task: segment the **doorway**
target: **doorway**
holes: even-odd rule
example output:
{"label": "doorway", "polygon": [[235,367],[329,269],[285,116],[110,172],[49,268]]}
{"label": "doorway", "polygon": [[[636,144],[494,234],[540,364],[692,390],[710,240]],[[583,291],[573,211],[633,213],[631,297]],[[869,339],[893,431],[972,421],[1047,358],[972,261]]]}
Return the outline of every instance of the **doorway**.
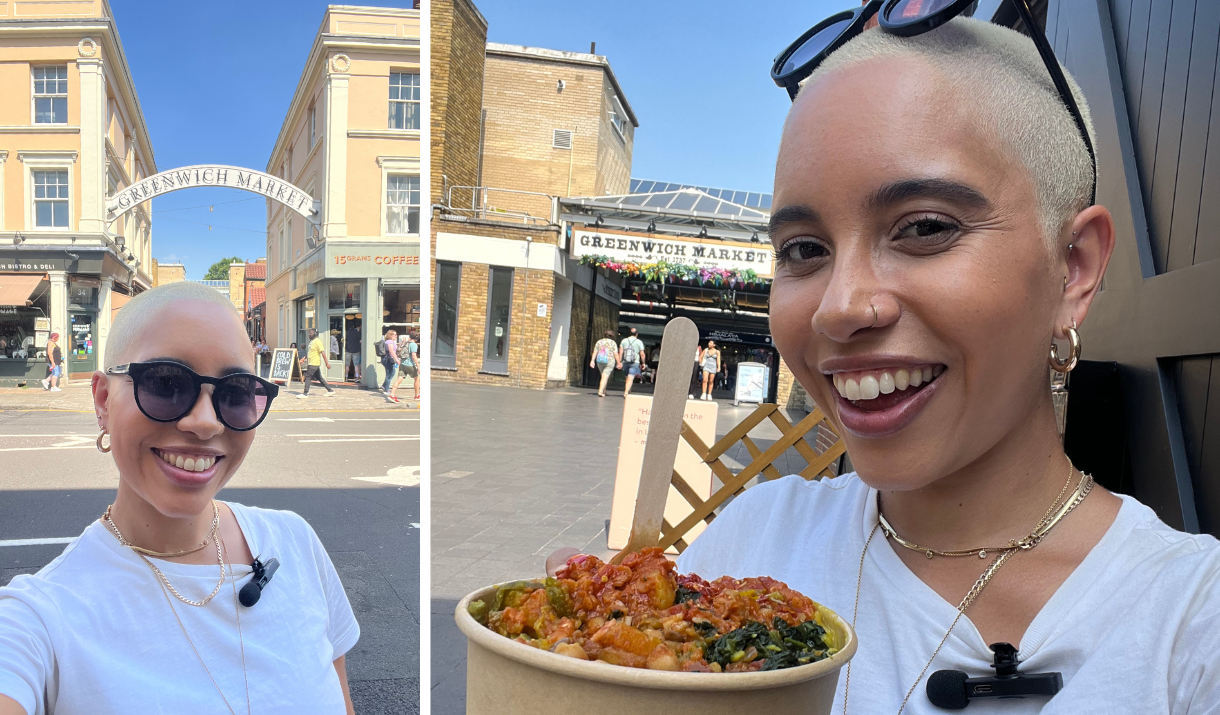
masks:
{"label": "doorway", "polygon": [[92,312],[74,312],[69,314],[69,336],[67,357],[68,365],[68,374],[70,378],[76,375],[89,375],[97,369],[95,353],[95,336],[96,314]]}

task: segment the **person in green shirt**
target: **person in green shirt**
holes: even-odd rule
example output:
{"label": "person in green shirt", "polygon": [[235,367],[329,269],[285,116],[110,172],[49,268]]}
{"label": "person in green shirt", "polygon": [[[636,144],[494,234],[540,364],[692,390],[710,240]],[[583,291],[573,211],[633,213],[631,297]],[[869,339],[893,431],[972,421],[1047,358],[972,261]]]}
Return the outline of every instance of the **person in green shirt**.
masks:
{"label": "person in green shirt", "polygon": [[307,398],[312,381],[315,377],[327,391],[327,396],[333,396],[336,392],[327,383],[322,367],[330,368],[327,356],[327,349],[322,339],[318,337],[317,329],[309,329],[308,334],[310,340],[307,350],[307,368],[303,379],[304,385],[303,393],[297,397],[302,399]]}

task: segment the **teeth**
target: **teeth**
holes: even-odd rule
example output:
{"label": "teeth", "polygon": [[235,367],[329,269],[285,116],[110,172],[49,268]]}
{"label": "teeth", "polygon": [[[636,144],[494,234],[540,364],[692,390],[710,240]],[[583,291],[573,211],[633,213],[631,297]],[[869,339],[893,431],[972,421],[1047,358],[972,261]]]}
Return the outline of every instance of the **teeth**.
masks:
{"label": "teeth", "polygon": [[217,457],[189,457],[158,451],[157,454],[163,461],[186,471],[201,472],[208,470],[215,464]]}
{"label": "teeth", "polygon": [[884,371],[878,374],[867,374],[854,378],[846,378],[839,374],[832,375],[833,384],[841,396],[851,401],[876,399],[880,394],[890,394],[897,390],[904,390],[917,387],[930,381],[944,372],[944,366],[938,365],[909,369],[898,369],[892,372]]}

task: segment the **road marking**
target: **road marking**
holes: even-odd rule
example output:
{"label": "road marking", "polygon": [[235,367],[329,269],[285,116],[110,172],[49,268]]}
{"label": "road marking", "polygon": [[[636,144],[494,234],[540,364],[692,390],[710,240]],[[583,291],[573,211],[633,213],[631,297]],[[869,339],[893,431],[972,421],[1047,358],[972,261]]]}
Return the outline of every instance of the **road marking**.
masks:
{"label": "road marking", "polygon": [[339,419],[324,417],[308,417],[306,418],[277,418],[277,421],[291,421],[322,422],[329,423],[333,422],[354,421],[420,421],[420,418],[337,418]]}
{"label": "road marking", "polygon": [[396,486],[414,487],[420,485],[420,473],[421,471],[419,466],[402,466],[389,469],[386,476],[380,477],[353,477],[354,480],[364,481]]}
{"label": "road marking", "polygon": [[94,448],[94,445],[90,444],[89,445],[71,446],[58,446],[36,447],[6,448],[0,448],[0,452],[29,451],[55,451],[75,449],[87,449]]}
{"label": "road marking", "polygon": [[63,537],[59,538],[45,538],[0,540],[0,547],[13,546],[52,545],[63,544],[67,544],[75,540],[78,537]]}
{"label": "road marking", "polygon": [[299,440],[299,443],[341,442],[370,442],[393,441],[412,441],[419,440],[420,436],[408,436],[404,437],[382,437],[360,438],[339,438],[317,439],[309,439]]}

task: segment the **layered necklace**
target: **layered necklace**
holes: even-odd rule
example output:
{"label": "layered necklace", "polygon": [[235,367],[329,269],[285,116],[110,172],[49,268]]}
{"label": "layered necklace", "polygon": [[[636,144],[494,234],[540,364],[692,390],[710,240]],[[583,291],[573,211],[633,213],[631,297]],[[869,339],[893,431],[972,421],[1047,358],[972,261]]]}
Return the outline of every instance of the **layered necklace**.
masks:
{"label": "layered necklace", "polygon": [[[1082,474],[1074,492],[1065,501],[1064,497],[1077,471],[1070,462],[1068,478],[1056,499],[1029,535],[1021,539],[1012,539],[1005,547],[981,547],[972,549],[945,551],[924,547],[901,537],[885,519],[878,504],[878,522],[871,530],[861,553],[852,623],[855,628],[865,558],[870,543],[879,529],[889,538],[905,548],[924,553],[927,558],[976,556],[985,560],[990,552],[997,555],[958,604],[956,616],[917,678],[906,694],[898,710],[898,715],[902,713],[911,696],[961,618],[1000,568],[1017,552],[1031,550],[1069,513],[1075,509],[1090,493],[1094,485],[1092,475]],[[849,659],[846,669],[843,705],[843,714],[847,715],[847,706],[850,686],[851,664]]]}
{"label": "layered necklace", "polygon": [[[160,589],[170,609],[198,659],[231,714],[236,714],[194,643],[181,618],[169,597],[170,593],[182,603],[195,607],[204,607],[216,596],[227,578],[231,579],[245,688],[248,715],[251,711],[246,663],[234,569],[227,558],[227,550],[219,533],[220,513],[218,503],[213,499],[214,518],[208,535],[199,545],[184,551],[164,553],[142,548],[127,541],[111,518],[112,505],[108,506],[102,517],[102,522],[117,539],[121,545],[131,549],[156,575]],[[148,557],[173,558],[195,553],[206,547],[209,542],[215,543],[220,575],[216,586],[208,596],[199,601],[188,599],[181,595],[164,574]]]}

